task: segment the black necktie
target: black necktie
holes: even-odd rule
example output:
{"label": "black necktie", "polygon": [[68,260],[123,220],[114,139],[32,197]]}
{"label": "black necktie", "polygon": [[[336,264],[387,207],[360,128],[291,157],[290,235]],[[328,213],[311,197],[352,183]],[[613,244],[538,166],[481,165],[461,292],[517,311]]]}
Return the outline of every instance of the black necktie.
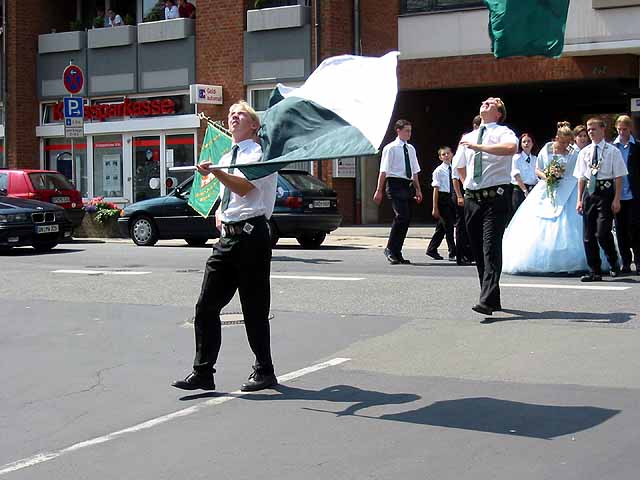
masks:
{"label": "black necktie", "polygon": [[530,156],[527,156],[526,161],[529,165],[530,164],[531,160]]}
{"label": "black necktie", "polygon": [[590,165],[591,170],[590,173],[589,181],[587,190],[589,194],[593,194],[595,192],[597,175],[597,169],[599,161],[598,159],[598,155],[597,151],[598,149],[597,145],[594,145],[593,152]]}
{"label": "black necktie", "polygon": [[599,162],[598,157],[598,146],[596,145],[594,145],[593,153],[591,161],[591,166],[595,168],[596,167],[597,167]]}
{"label": "black necktie", "polygon": [[405,170],[405,174],[410,181],[412,178],[412,172],[409,154],[407,144],[405,143],[403,147],[404,154]]}
{"label": "black necktie", "polygon": [[[225,185],[225,191],[221,203],[221,213],[223,213],[228,207],[230,199],[231,190]],[[233,167],[236,163],[238,151],[239,149],[238,145],[233,145],[232,150],[232,156],[230,164],[231,168],[228,169],[228,173],[231,174],[235,171]]]}
{"label": "black necktie", "polygon": [[452,194],[454,193],[453,184],[452,172],[452,168],[450,164],[448,167],[449,189],[449,193]]}

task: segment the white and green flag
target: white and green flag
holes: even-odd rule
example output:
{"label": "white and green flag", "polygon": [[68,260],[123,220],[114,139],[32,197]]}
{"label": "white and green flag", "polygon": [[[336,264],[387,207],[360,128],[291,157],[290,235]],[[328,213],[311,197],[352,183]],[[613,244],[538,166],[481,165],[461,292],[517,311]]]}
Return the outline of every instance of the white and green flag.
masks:
{"label": "white and green flag", "polygon": [[277,171],[292,162],[331,159],[375,154],[383,141],[393,112],[397,93],[397,52],[392,52],[380,57],[367,57],[346,55],[329,58],[320,65],[300,88],[293,89],[280,85],[273,91],[269,108],[263,113],[259,135],[263,150],[262,162],[237,167],[250,180],[263,177]]}

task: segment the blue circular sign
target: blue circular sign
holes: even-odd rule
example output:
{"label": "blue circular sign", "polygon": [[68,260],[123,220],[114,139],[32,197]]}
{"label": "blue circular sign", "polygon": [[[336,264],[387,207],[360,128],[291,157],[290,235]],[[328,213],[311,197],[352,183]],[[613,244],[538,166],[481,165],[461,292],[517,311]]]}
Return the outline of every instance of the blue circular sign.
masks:
{"label": "blue circular sign", "polygon": [[84,83],[84,75],[82,71],[78,66],[71,64],[64,69],[63,76],[63,82],[66,90],[71,94],[77,94],[83,89]]}

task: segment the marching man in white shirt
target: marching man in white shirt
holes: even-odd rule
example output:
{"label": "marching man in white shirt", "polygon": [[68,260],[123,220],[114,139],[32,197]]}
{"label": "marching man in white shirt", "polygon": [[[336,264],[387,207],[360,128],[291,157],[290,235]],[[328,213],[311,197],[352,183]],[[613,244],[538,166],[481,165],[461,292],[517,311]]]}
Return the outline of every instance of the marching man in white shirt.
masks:
{"label": "marching man in white shirt", "polygon": [[438,249],[444,237],[447,241],[449,260],[454,261],[457,255],[456,246],[454,235],[455,211],[455,206],[452,199],[453,182],[451,162],[452,154],[451,148],[447,146],[441,146],[438,151],[438,156],[442,163],[435,169],[432,175],[433,199],[432,217],[438,221],[435,231],[426,251],[426,255],[437,260],[441,260],[444,258],[438,253]]}
{"label": "marching man in white shirt", "polygon": [[516,153],[518,140],[513,131],[502,124],[506,118],[506,108],[501,99],[490,97],[481,104],[479,113],[482,119],[480,128],[463,136],[459,146],[465,147],[464,153],[465,165],[459,165],[458,172],[464,183],[465,191],[465,220],[472,250],[475,258],[481,289],[478,303],[471,308],[475,311],[489,316],[495,311],[502,310],[499,282],[502,269],[502,241],[510,209],[511,176],[512,156]]}
{"label": "marching man in white shirt", "polygon": [[587,123],[587,132],[593,143],[580,150],[573,175],[578,179],[578,197],[576,209],[584,218],[584,247],[590,271],[580,279],[584,282],[602,281],[601,261],[599,247],[603,249],[609,263],[611,278],[619,275],[620,267],[612,232],[613,216],[620,211],[620,200],[622,189],[622,177],[628,174],[622,155],[617,147],[605,142],[605,122],[599,118],[590,118]]}
{"label": "marching man in white shirt", "polygon": [[[415,149],[412,145],[408,143],[412,133],[412,127],[410,122],[400,119],[395,124],[397,138],[383,148],[377,187],[373,199],[376,204],[381,204],[385,187],[388,198],[391,200],[394,213],[394,217],[387,245],[384,251],[385,256],[391,264],[406,264],[411,263],[402,256],[402,249],[410,223],[410,203],[413,196],[418,204],[422,202],[422,193],[418,178],[420,168]],[[415,197],[411,187],[415,190]]]}
{"label": "marching man in white shirt", "polygon": [[213,252],[207,261],[200,296],[196,305],[194,322],[195,338],[195,355],[192,372],[184,379],[172,383],[174,387],[186,390],[204,389],[215,390],[214,378],[215,368],[221,345],[221,324],[220,313],[238,291],[243,312],[245,328],[250,346],[255,356],[253,370],[247,382],[242,385],[241,391],[254,391],[272,387],[277,383],[271,356],[269,316],[270,306],[270,269],[272,253],[268,221],[273,211],[276,195],[277,173],[250,181],[232,165],[257,162],[262,158],[262,147],[253,140],[261,123],[257,114],[244,100],[229,107],[228,122],[233,141],[232,150],[220,159],[219,165],[233,167],[226,170],[218,169],[210,170],[211,162],[204,162],[198,165],[198,171],[203,175],[213,174],[221,183],[220,197],[222,202],[216,213],[216,222],[221,232],[221,239],[213,246]]}

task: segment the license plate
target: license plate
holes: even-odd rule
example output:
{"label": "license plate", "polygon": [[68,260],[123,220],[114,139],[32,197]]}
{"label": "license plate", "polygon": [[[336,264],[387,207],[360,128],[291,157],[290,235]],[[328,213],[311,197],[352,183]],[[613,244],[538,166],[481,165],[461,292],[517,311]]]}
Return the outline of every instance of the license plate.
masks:
{"label": "license plate", "polygon": [[58,204],[69,203],[70,201],[70,197],[66,196],[60,196],[58,197],[52,197],[51,199],[51,203]]}
{"label": "license plate", "polygon": [[330,200],[314,200],[313,203],[314,208],[329,208],[330,206]]}
{"label": "license plate", "polygon": [[40,234],[47,233],[52,233],[59,232],[59,225],[55,224],[53,225],[44,225],[36,226],[36,233]]}

